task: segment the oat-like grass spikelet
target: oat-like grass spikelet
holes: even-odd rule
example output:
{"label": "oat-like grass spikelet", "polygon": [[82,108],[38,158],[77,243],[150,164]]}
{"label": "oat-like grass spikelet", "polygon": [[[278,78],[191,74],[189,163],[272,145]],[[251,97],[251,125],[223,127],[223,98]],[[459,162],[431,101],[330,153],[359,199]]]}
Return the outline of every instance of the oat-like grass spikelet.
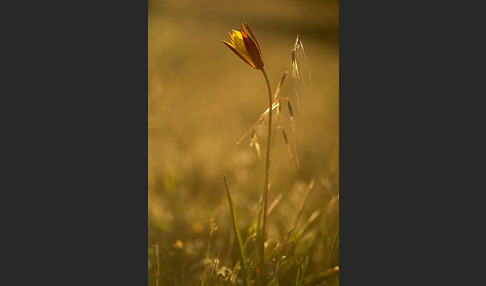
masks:
{"label": "oat-like grass spikelet", "polygon": [[[310,90],[311,84],[311,73],[306,53],[299,35],[297,35],[296,41],[293,48],[291,52],[291,67],[294,90],[296,95],[297,103],[300,110],[299,94],[298,87],[301,81],[305,88],[309,88]],[[307,67],[308,72],[308,81],[301,70],[301,68],[304,62]],[[307,87],[307,80],[309,85]]]}
{"label": "oat-like grass spikelet", "polygon": [[288,109],[291,125],[293,131],[295,131],[295,123],[293,113],[293,111],[289,100],[288,102]]}
{"label": "oat-like grass spikelet", "polygon": [[[279,96],[281,88],[286,76],[288,73],[288,71],[285,71],[280,80],[277,86],[276,90],[274,94],[274,101],[272,106],[272,110],[276,110],[278,115],[280,110],[280,107],[281,109]],[[267,110],[261,114],[261,115],[257,121],[248,129],[238,141],[236,144],[238,145],[252,130],[268,116],[269,111],[268,107]],[[282,99],[287,99],[288,101],[288,98],[284,98]]]}
{"label": "oat-like grass spikelet", "polygon": [[287,137],[285,130],[282,128],[280,128],[282,132],[283,137],[286,145],[289,156],[291,160],[294,164],[296,168],[300,168],[300,166],[296,155],[295,160],[292,154],[291,147],[291,146]]}
{"label": "oat-like grass spikelet", "polygon": [[[297,152],[295,137],[295,121],[293,112],[292,107],[290,101],[288,97],[277,97],[280,90],[280,87],[287,73],[286,71],[282,77],[278,87],[278,92],[275,93],[275,100],[272,106],[272,110],[276,110],[278,116],[281,105],[281,101],[287,101],[287,105],[288,109],[292,132],[292,143],[295,155],[295,159],[292,153],[290,143],[287,136],[285,130],[281,126],[277,126],[277,130],[279,127],[282,131],[283,135],[291,159],[298,169],[300,165],[298,157]],[[249,144],[250,148],[254,146],[260,159],[261,157],[261,149],[257,139],[258,139],[255,129],[268,115],[270,109],[268,109],[261,114],[259,118],[243,135],[236,144],[238,144],[252,131]]]}
{"label": "oat-like grass spikelet", "polygon": [[212,268],[211,269],[210,275],[213,275],[217,268],[220,260],[219,258],[221,253],[221,250],[218,254],[217,258],[215,260],[214,258],[214,263]]}
{"label": "oat-like grass spikelet", "polygon": [[250,148],[254,146],[257,152],[258,158],[261,158],[261,148],[259,143],[258,142],[258,137],[255,131],[256,130],[253,130],[252,135],[250,141]]}
{"label": "oat-like grass spikelet", "polygon": [[292,109],[290,102],[289,100],[287,103],[288,109],[291,125],[292,132],[293,136],[293,143],[295,156],[296,160],[296,164],[299,169],[300,167],[296,146],[295,135],[295,122]]}

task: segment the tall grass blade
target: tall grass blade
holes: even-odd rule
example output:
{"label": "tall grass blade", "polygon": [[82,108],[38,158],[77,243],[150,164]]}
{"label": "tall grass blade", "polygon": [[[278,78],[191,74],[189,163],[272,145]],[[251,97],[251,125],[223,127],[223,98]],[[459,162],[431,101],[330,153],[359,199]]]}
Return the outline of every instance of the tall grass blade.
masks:
{"label": "tall grass blade", "polygon": [[270,205],[267,212],[267,214],[268,216],[280,201],[282,198],[282,194],[280,193],[274,200]]}
{"label": "tall grass blade", "polygon": [[239,229],[235,211],[234,206],[231,195],[226,179],[224,176],[224,180],[227,198],[230,209],[230,213],[233,221],[233,225],[235,236],[237,237],[240,256],[242,268],[242,272],[247,286],[251,285],[250,284],[248,274],[247,276],[246,258],[244,253],[242,240]]}
{"label": "tall grass blade", "polygon": [[339,236],[339,228],[334,239],[331,249],[328,259],[326,267],[326,270],[329,269],[330,265],[331,258],[336,244],[337,240]]}
{"label": "tall grass blade", "polygon": [[294,228],[295,230],[297,226],[300,218],[302,214],[304,207],[305,204],[310,192],[311,191],[313,187],[315,182],[315,177],[311,182],[307,188],[303,198],[300,204],[294,224]]}
{"label": "tall grass blade", "polygon": [[306,232],[308,227],[320,216],[321,212],[320,208],[319,210],[314,211],[307,220],[301,227],[299,230],[299,232],[296,236],[296,241],[300,240],[300,239]]}
{"label": "tall grass blade", "polygon": [[296,286],[300,286],[303,285],[305,278],[305,274],[306,272],[309,259],[309,256],[305,256],[304,258],[296,259],[295,266],[297,269],[295,284]]}
{"label": "tall grass blade", "polygon": [[153,245],[154,249],[155,249],[156,261],[155,278],[155,282],[156,286],[159,286],[160,272],[160,268],[159,251],[159,244],[157,241],[157,243]]}
{"label": "tall grass blade", "polygon": [[210,249],[210,248],[212,237],[213,232],[217,230],[218,228],[213,217],[211,217],[210,220],[210,227],[208,243],[206,255],[206,259],[209,259]]}

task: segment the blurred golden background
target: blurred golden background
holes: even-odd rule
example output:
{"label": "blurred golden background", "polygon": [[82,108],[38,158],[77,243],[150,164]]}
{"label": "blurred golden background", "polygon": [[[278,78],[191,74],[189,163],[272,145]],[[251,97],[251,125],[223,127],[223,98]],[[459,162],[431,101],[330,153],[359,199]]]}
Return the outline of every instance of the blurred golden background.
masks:
{"label": "blurred golden background", "polygon": [[[321,224],[324,238],[315,251],[313,259],[316,269],[327,260],[330,245],[339,223],[339,8],[338,1],[273,1],[228,1],[150,0],[148,5],[148,246],[150,255],[153,244],[159,243],[162,271],[161,275],[178,279],[181,285],[195,281],[188,273],[206,253],[210,218],[214,218],[218,228],[214,235],[211,251],[223,261],[235,254],[228,248],[231,230],[231,221],[224,189],[223,176],[227,177],[232,192],[241,229],[246,229],[255,216],[259,197],[263,188],[266,140],[261,139],[262,158],[258,158],[254,148],[250,148],[248,136],[237,146],[238,140],[268,107],[267,88],[262,74],[245,63],[220,41],[229,41],[228,33],[241,27],[241,21],[247,22],[260,45],[273,93],[284,71],[289,71],[280,95],[289,97],[293,108],[296,128],[295,139],[300,168],[294,168],[280,132],[276,137],[271,158],[269,204],[281,194],[281,199],[269,219],[269,235],[276,237],[288,231],[306,188],[314,178],[315,183],[305,207],[305,214],[309,215],[317,210],[321,210],[320,219],[315,223]],[[298,108],[290,74],[291,51],[298,33],[303,44],[312,76],[311,87],[300,92]],[[294,138],[288,123],[288,112],[285,104],[282,108],[280,122],[290,139]],[[149,278],[153,273],[154,261],[149,256]],[[334,265],[340,263],[336,254]],[[148,285],[154,285],[150,277]]]}

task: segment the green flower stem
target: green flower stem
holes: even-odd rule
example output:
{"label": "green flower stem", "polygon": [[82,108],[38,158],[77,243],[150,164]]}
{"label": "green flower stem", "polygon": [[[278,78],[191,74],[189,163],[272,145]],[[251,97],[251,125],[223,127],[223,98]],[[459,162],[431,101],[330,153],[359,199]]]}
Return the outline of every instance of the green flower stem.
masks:
{"label": "green flower stem", "polygon": [[265,259],[264,256],[264,247],[266,232],[266,221],[267,211],[268,185],[269,178],[270,156],[271,128],[272,124],[272,96],[270,84],[266,73],[263,67],[261,70],[265,78],[268,90],[269,102],[268,128],[267,144],[266,157],[265,182],[263,192],[263,201],[262,199],[263,207],[262,214],[263,218],[263,222],[261,234],[260,251],[261,256],[260,267],[260,285],[263,286],[265,277],[264,266]]}

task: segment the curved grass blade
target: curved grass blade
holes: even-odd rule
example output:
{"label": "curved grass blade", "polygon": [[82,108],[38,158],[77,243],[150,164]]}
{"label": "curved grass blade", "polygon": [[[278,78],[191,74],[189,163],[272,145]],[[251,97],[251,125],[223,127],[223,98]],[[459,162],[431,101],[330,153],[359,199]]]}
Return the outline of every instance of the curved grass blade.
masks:
{"label": "curved grass blade", "polygon": [[[245,138],[248,133],[254,129],[256,125],[260,123],[261,121],[267,117],[269,113],[269,109],[267,107],[267,110],[261,114],[260,118],[246,131],[236,144],[238,144]],[[272,105],[272,110],[274,110],[278,107],[280,106],[280,100],[278,99],[274,101],[274,102]]]}
{"label": "curved grass blade", "polygon": [[318,274],[302,285],[304,286],[317,285],[330,279],[339,273],[339,266],[337,266],[332,269]]}
{"label": "curved grass blade", "polygon": [[[275,110],[276,108],[280,108],[280,99],[278,99],[278,96],[280,92],[281,87],[284,81],[286,76],[288,73],[288,71],[285,71],[277,86],[274,96],[274,102],[272,105],[272,110]],[[268,107],[267,110],[263,113],[261,115],[257,121],[248,129],[238,141],[236,144],[238,145],[256,126],[257,125],[265,118],[267,117],[269,112]]]}
{"label": "curved grass blade", "polygon": [[280,89],[286,76],[288,73],[288,71],[285,71],[282,77],[277,86],[274,96],[274,100],[276,100],[277,99],[280,92]]}

